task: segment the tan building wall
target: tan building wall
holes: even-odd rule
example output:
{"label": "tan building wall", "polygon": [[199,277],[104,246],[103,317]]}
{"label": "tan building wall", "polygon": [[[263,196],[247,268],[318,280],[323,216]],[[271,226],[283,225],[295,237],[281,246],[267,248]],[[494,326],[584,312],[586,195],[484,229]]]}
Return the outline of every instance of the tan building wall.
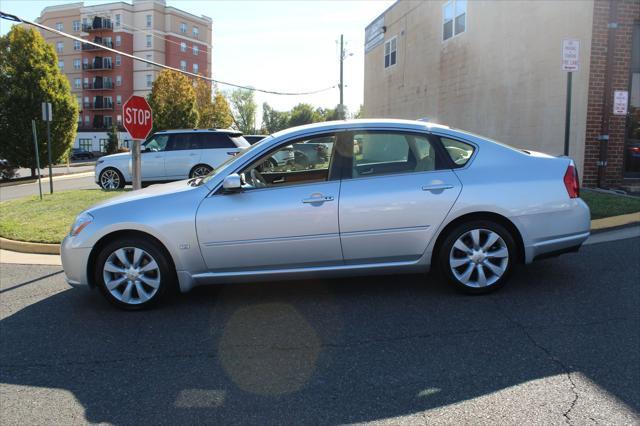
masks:
{"label": "tan building wall", "polygon": [[384,14],[385,41],[397,35],[397,65],[384,69],[384,42],[365,54],[364,110],[367,117],[385,117],[415,119],[426,117],[433,121],[484,135],[517,147],[528,148],[554,154],[563,153],[565,110],[566,72],[561,71],[561,43],[564,38],[580,38],[580,70],[573,75],[573,101],[570,151],[581,171],[583,162],[593,1],[469,1],[467,5],[466,31],[443,42],[443,1],[418,2],[414,1],[399,1]]}

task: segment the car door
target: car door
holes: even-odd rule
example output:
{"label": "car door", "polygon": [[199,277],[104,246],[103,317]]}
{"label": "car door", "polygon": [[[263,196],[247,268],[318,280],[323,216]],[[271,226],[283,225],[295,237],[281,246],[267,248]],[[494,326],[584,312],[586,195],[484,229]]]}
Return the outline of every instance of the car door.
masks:
{"label": "car door", "polygon": [[[331,161],[314,169],[290,166],[274,171],[271,166],[263,168],[278,151],[272,151],[238,172],[245,178],[241,192],[229,193],[219,190],[202,201],[196,216],[196,225],[201,251],[210,271],[232,271],[299,268],[343,264],[338,225],[338,201],[340,189],[340,182]],[[280,145],[279,149],[287,149],[289,142]]]}
{"label": "car door", "polygon": [[[169,138],[169,134],[155,134],[143,144],[141,155],[141,169],[142,181],[157,180],[162,180],[166,178],[165,169],[165,156]],[[131,171],[131,160],[130,162],[130,173]]]}
{"label": "car door", "polygon": [[205,137],[205,133],[193,133],[175,133],[171,135],[165,159],[165,170],[168,179],[184,179],[188,178],[190,172],[193,167],[200,163],[201,151],[198,147],[199,140]]}
{"label": "car door", "polygon": [[422,256],[435,231],[444,219],[461,191],[461,184],[449,165],[441,148],[426,135],[393,131],[353,132],[351,146],[355,147],[346,172],[348,178],[343,180],[341,187],[339,218],[344,259],[346,263],[368,263],[416,260]]}
{"label": "car door", "polygon": [[240,149],[233,141],[229,134],[221,132],[208,132],[206,135],[206,139],[202,141],[201,151],[202,153],[202,163],[206,164],[214,168],[216,168],[230,157],[237,154],[240,150]]}

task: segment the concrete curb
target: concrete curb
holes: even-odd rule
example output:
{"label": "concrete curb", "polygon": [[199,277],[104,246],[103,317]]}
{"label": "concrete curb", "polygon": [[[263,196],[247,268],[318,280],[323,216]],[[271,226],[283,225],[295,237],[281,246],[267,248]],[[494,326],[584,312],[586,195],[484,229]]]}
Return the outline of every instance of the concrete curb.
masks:
{"label": "concrete curb", "polygon": [[[0,237],[0,248],[17,252],[36,254],[60,254],[60,244],[55,244],[36,243],[28,242],[16,241]],[[591,221],[591,232],[598,232],[623,227],[634,224],[640,224],[640,212],[594,220]]]}
{"label": "concrete curb", "polygon": [[0,237],[0,248],[7,250],[24,253],[39,254],[60,254],[60,244],[51,244],[28,242],[16,241]]}

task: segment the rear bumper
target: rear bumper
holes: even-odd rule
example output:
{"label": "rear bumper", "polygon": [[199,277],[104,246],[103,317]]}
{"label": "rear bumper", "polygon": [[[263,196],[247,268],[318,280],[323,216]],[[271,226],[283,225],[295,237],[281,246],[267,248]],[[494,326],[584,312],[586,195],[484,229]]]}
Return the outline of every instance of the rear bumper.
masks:
{"label": "rear bumper", "polygon": [[537,260],[550,257],[554,257],[559,255],[578,251],[581,246],[591,233],[589,232],[558,238],[537,243],[532,246],[532,252],[533,260]]}

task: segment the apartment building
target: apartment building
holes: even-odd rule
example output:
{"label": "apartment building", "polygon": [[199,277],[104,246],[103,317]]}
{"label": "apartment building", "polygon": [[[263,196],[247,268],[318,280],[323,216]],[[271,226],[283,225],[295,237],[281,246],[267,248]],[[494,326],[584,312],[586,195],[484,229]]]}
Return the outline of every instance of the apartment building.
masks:
{"label": "apartment building", "polygon": [[[134,0],[130,3],[116,2],[87,6],[81,2],[45,7],[38,19],[40,23],[111,48],[162,64],[207,76],[211,76],[212,19],[206,16],[197,16],[167,5],[164,0]],[[81,110],[78,119],[78,134],[74,146],[89,151],[104,151],[107,143],[107,131],[114,123],[122,130],[122,105],[132,95],[146,96],[150,92],[154,80],[162,69],[88,44],[63,37],[48,31],[41,31],[46,40],[55,47],[58,57],[58,65],[67,77]],[[129,146],[129,135],[123,130],[120,139],[125,147]]]}
{"label": "apartment building", "polygon": [[571,39],[579,41],[579,65],[572,75],[570,154],[576,161],[586,186],[637,187],[640,183],[640,0],[513,1],[440,0],[436,1],[397,1],[365,29],[365,62],[364,113],[369,117],[422,118],[481,134],[512,145],[559,155],[564,151],[567,72],[561,69],[563,40]]}

